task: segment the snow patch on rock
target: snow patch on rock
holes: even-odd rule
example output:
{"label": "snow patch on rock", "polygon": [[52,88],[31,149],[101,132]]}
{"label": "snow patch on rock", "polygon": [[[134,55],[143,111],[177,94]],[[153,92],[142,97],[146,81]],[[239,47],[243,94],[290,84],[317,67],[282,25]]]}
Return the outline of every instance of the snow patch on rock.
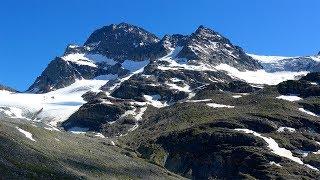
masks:
{"label": "snow patch on rock", "polygon": [[276,85],[280,83],[281,82],[292,79],[295,79],[300,76],[305,75],[308,73],[307,71],[297,72],[284,71],[271,73],[264,70],[250,71],[240,71],[237,69],[233,67],[226,64],[221,64],[215,67],[215,69],[222,71],[226,71],[229,76],[243,80],[249,83],[258,84]]}
{"label": "snow patch on rock", "polygon": [[29,139],[32,141],[36,141],[33,137],[33,135],[29,132],[22,129],[18,127],[16,127],[17,130],[23,134]]}
{"label": "snow patch on rock", "polygon": [[294,128],[290,127],[279,127],[277,131],[278,132],[287,132],[285,131],[292,133],[296,132],[296,130]]}
{"label": "snow patch on rock", "polygon": [[186,102],[195,103],[204,102],[208,102],[212,100],[210,99],[204,99],[200,100],[186,100]]}
{"label": "snow patch on rock", "polygon": [[86,128],[77,127],[73,127],[68,130],[68,131],[74,134],[84,134],[90,129]]}
{"label": "snow patch on rock", "polygon": [[314,113],[303,108],[299,108],[299,112],[300,111],[304,113],[315,117],[320,117],[318,115]]}
{"label": "snow patch on rock", "polygon": [[160,101],[161,97],[160,95],[144,95],[145,100],[146,98],[147,104],[149,104],[155,107],[160,108],[168,106],[168,105],[165,101],[164,103]]}
{"label": "snow patch on rock", "polygon": [[275,98],[280,99],[292,102],[297,101],[299,101],[303,99],[295,95],[282,95]]}
{"label": "snow patch on rock", "polygon": [[207,103],[206,105],[210,107],[217,108],[234,108],[234,106],[220,104],[212,103]]}

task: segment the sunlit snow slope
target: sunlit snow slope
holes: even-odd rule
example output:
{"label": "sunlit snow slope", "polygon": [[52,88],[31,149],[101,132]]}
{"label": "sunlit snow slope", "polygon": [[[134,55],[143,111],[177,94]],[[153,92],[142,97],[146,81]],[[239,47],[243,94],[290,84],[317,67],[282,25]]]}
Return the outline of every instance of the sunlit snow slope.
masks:
{"label": "sunlit snow slope", "polygon": [[[19,93],[14,93],[6,91],[0,91],[0,107],[5,110],[7,107],[7,110],[5,114],[9,117],[19,118],[23,118],[32,121],[43,121],[47,124],[56,127],[57,123],[65,120],[81,106],[85,102],[81,96],[88,91],[98,91],[100,87],[104,85],[108,80],[78,80],[73,84],[67,87],[58,90],[43,94]],[[10,109],[20,112],[21,116],[17,116],[13,111],[10,115]]]}

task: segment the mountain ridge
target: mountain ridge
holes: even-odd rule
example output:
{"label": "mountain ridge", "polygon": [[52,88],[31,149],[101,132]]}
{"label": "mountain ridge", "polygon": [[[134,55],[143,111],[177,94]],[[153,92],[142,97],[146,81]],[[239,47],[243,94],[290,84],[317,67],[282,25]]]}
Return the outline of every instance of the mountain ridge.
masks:
{"label": "mountain ridge", "polygon": [[[155,62],[167,55],[175,48],[182,47],[181,51],[174,57],[184,59],[188,63],[195,63],[199,65],[203,64],[216,65],[220,63],[226,63],[230,65],[235,66],[242,70],[246,69],[253,70],[262,68],[257,61],[246,55],[242,49],[237,46],[232,45],[230,41],[211,29],[201,26],[192,34],[186,36],[178,34],[164,36],[161,40],[153,34],[139,27],[125,23],[122,23],[117,25],[113,24],[108,26],[105,26],[93,32],[83,46],[69,45],[61,59],[68,63],[62,66],[65,68],[60,68],[50,63],[46,69],[28,89],[29,92],[45,93],[58,88],[65,87],[75,82],[76,79],[91,79],[101,75],[105,75],[109,74],[121,76],[130,73],[122,65],[126,60],[139,61],[149,60]],[[67,71],[66,79],[57,77],[48,70],[53,69],[54,73],[63,74]],[[199,43],[193,44],[198,41]]]}

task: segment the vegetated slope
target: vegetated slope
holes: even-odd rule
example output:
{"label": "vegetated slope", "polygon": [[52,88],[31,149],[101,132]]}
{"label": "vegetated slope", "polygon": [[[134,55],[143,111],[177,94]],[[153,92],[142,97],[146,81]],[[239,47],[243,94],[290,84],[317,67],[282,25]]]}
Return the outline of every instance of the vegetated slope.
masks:
{"label": "vegetated slope", "polygon": [[182,178],[148,162],[140,158],[133,152],[114,146],[113,142],[95,134],[87,135],[75,135],[36,127],[22,121],[10,119],[1,119],[0,124],[0,152],[0,166],[1,178],[10,179],[14,178],[39,179],[108,179],[112,178],[121,179],[131,178],[136,179],[180,179]]}

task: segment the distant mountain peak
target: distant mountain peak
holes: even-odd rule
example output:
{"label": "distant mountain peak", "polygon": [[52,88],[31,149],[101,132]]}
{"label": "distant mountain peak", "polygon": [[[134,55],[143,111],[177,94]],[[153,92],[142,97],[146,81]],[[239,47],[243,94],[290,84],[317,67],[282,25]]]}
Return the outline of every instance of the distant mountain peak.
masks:
{"label": "distant mountain peak", "polygon": [[18,91],[10,87],[6,86],[0,84],[0,92],[2,90],[12,92],[18,92]]}
{"label": "distant mountain peak", "polygon": [[211,29],[202,25],[200,25],[195,32],[195,34],[207,33],[214,34],[218,34],[218,33]]}
{"label": "distant mountain peak", "polygon": [[108,26],[105,26],[93,32],[88,39],[84,44],[84,45],[88,45],[94,43],[102,42],[106,40],[114,39],[118,39],[118,37],[123,36],[129,37],[128,36],[139,38],[137,40],[143,41],[143,42],[147,44],[152,43],[159,41],[159,38],[155,35],[151,33],[140,27],[126,23],[121,23],[119,24],[112,24]]}

